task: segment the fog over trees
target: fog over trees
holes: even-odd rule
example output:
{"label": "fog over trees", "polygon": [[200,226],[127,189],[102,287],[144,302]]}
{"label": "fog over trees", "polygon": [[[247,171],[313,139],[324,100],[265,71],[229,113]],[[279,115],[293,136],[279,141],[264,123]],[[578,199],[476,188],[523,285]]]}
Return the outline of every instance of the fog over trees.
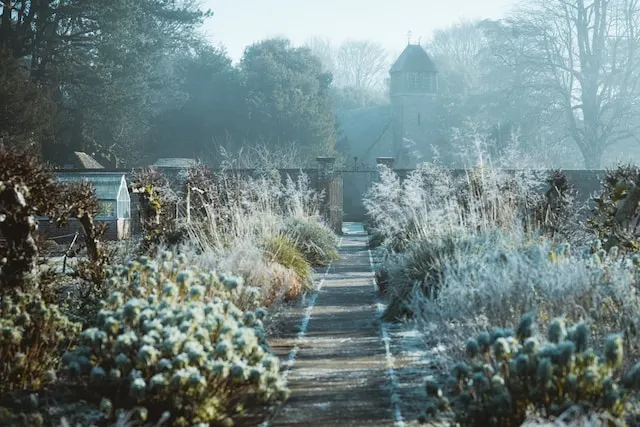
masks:
{"label": "fog over trees", "polygon": [[[109,166],[126,167],[152,162],[159,157],[200,157],[217,164],[222,161],[221,153],[277,153],[274,157],[302,165],[311,163],[317,155],[335,155],[342,113],[356,109],[389,104],[388,70],[396,58],[379,41],[357,38],[334,40],[322,33],[298,45],[285,38],[264,39],[247,47],[240,61],[234,64],[225,50],[203,37],[202,24],[217,11],[204,10],[191,1],[139,0],[86,1],[3,1],[0,23],[0,109],[2,143],[30,145],[52,163],[63,164],[72,151],[88,152]],[[496,155],[516,140],[517,150],[540,165],[600,168],[616,158],[626,158],[638,151],[640,47],[638,0],[533,0],[499,20],[463,21],[436,29],[413,29],[427,35],[421,42],[439,70],[437,121],[440,150],[460,150],[460,130],[480,133]]]}

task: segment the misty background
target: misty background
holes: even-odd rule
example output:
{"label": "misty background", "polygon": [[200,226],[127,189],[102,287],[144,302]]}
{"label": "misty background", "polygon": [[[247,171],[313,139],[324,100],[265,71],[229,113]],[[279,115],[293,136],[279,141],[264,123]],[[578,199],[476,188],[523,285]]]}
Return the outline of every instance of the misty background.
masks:
{"label": "misty background", "polygon": [[[113,0],[108,3],[83,0],[58,1],[5,1],[0,10],[1,85],[0,137],[3,143],[32,147],[53,165],[64,166],[78,153],[87,153],[106,167],[128,167],[152,164],[160,158],[199,158],[212,165],[299,167],[312,165],[317,156],[336,156],[344,166],[368,166],[376,156],[395,156],[408,168],[420,161],[438,159],[453,167],[464,165],[479,151],[487,152],[497,164],[506,167],[602,168],[639,159],[638,125],[640,56],[640,7],[637,0],[459,1],[440,2],[412,0],[367,2],[363,0],[314,2],[237,0],[215,1]],[[435,67],[433,71],[400,69],[403,81],[438,74],[434,91],[418,88],[411,93],[391,89],[389,69],[415,53],[418,44]]]}

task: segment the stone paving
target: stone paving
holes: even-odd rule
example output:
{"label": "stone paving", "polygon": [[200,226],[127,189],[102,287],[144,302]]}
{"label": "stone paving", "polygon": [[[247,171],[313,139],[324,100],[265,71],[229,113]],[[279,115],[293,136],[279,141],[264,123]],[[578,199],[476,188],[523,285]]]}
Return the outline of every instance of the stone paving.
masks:
{"label": "stone paving", "polygon": [[421,347],[423,340],[409,325],[393,325],[379,322],[378,317],[384,307],[375,288],[372,254],[367,247],[367,238],[361,224],[347,223],[339,247],[341,258],[328,268],[317,273],[316,280],[319,291],[308,297],[302,306],[289,308],[285,314],[284,328],[278,336],[270,341],[272,349],[281,358],[284,375],[292,392],[291,397],[264,426],[404,426],[413,424],[420,411],[424,396],[424,376],[428,371],[428,357]]}

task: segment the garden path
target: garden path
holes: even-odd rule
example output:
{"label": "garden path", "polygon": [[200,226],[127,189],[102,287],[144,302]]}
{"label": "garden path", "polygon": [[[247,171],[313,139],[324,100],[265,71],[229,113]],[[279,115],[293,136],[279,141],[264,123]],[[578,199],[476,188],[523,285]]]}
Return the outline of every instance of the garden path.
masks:
{"label": "garden path", "polygon": [[292,393],[291,397],[265,426],[406,426],[414,424],[423,402],[425,373],[429,370],[429,357],[422,347],[421,337],[411,325],[393,325],[380,322],[378,318],[384,307],[378,296],[374,279],[372,253],[368,248],[367,237],[360,223],[346,223],[339,247],[340,259],[316,275],[316,284],[320,291],[310,296],[299,306],[290,308],[283,315],[279,336],[270,340],[271,349],[281,358],[283,372]]}

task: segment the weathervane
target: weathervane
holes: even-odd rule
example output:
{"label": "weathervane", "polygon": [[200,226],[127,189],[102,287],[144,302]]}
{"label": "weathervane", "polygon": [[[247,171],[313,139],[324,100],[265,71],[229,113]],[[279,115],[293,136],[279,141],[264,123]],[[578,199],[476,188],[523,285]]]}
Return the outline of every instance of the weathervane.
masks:
{"label": "weathervane", "polygon": [[412,32],[410,29],[407,34],[408,41],[408,45],[412,44],[411,43]]}

